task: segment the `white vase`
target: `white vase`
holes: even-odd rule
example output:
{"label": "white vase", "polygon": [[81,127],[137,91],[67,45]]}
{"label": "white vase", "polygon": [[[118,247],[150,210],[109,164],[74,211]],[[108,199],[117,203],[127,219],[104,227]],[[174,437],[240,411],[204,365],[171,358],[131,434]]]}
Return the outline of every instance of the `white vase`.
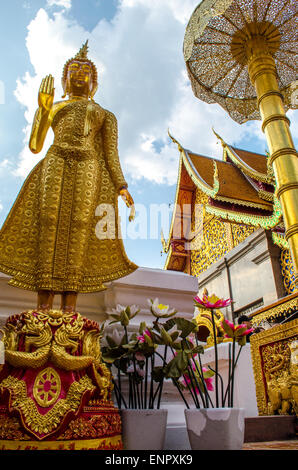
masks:
{"label": "white vase", "polygon": [[244,438],[245,411],[241,408],[202,408],[200,409],[185,409],[186,424],[190,443],[192,450],[242,450]]}
{"label": "white vase", "polygon": [[121,409],[120,411],[122,422],[122,435],[124,450],[163,450],[165,439],[167,423],[167,415],[168,411],[165,409]]}

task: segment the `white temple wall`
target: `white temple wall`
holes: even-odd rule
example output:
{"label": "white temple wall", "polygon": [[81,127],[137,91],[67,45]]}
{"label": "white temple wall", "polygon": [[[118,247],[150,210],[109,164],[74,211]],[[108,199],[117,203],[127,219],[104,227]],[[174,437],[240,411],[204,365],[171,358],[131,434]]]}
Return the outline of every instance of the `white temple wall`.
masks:
{"label": "white temple wall", "polygon": [[[254,310],[262,306],[268,305],[284,295],[282,281],[279,264],[279,248],[273,244],[270,238],[270,234],[263,229],[259,229],[248,237],[240,244],[234,248],[220,260],[214,264],[198,277],[199,291],[200,296],[203,292],[203,288],[207,288],[209,294],[215,293],[219,297],[227,298],[232,297],[234,301],[233,308],[237,316],[241,313],[249,314]],[[227,308],[227,315],[231,320],[233,316],[231,308]]]}

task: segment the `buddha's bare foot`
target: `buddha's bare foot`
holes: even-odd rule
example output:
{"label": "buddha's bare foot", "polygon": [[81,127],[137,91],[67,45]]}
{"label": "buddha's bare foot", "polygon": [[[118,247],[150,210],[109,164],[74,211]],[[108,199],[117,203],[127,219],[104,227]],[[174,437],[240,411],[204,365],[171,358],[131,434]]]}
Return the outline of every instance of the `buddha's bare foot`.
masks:
{"label": "buddha's bare foot", "polygon": [[61,296],[61,310],[64,312],[68,313],[75,312],[76,310],[76,304],[78,292],[63,292]]}
{"label": "buddha's bare foot", "polygon": [[40,310],[51,310],[53,306],[54,294],[54,292],[46,290],[40,290],[42,291],[38,291],[37,305],[37,309]]}

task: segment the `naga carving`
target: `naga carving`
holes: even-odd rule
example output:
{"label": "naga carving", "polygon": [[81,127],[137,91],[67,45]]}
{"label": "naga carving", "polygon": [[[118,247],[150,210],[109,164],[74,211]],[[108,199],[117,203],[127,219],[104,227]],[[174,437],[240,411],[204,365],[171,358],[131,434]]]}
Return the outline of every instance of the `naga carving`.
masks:
{"label": "naga carving", "polygon": [[268,372],[266,375],[267,389],[268,398],[269,398],[267,406],[269,415],[276,414],[284,415],[293,414],[298,412],[298,341],[295,340],[288,344],[291,352],[289,365],[287,368],[287,357],[283,354],[273,354],[272,358],[275,364]]}

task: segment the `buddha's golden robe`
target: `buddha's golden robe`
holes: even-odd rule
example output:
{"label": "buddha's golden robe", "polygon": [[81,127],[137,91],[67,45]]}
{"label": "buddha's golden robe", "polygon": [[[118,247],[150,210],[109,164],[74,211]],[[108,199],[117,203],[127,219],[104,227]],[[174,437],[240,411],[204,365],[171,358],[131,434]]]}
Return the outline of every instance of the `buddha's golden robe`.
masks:
{"label": "buddha's golden robe", "polygon": [[[118,236],[118,200],[119,188],[127,186],[120,166],[117,147],[117,122],[114,115],[94,102],[83,100],[69,103],[57,112],[52,123],[55,139],[45,158],[38,163],[28,176],[0,232],[0,271],[12,276],[11,285],[31,290],[41,290],[89,292],[98,291],[104,288],[103,283],[127,275],[138,267],[127,258],[122,240]],[[96,233],[96,227],[101,219],[105,228],[109,225],[114,238],[99,239]],[[110,211],[114,207],[114,215]],[[106,203],[107,212],[104,211]]]}

